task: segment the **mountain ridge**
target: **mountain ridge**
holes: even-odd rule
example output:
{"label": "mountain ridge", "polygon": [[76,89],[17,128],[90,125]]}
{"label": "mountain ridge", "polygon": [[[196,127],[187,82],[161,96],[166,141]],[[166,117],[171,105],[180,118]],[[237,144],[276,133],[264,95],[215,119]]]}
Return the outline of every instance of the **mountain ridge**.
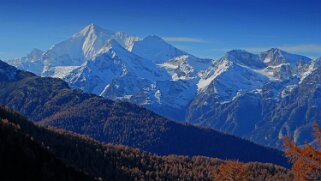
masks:
{"label": "mountain ridge", "polygon": [[[47,67],[43,76],[58,77],[66,81],[74,88],[79,88],[89,93],[93,93],[114,100],[126,101],[142,106],[170,119],[178,121],[186,121],[198,125],[207,126],[234,134],[238,132],[233,128],[222,126],[233,120],[234,124],[241,125],[246,124],[248,118],[252,124],[259,126],[262,117],[267,117],[259,112],[255,113],[256,117],[252,118],[239,116],[235,111],[240,109],[230,109],[234,110],[230,113],[223,111],[227,116],[217,112],[222,110],[221,104],[229,108],[228,104],[238,106],[247,104],[231,103],[240,100],[242,96],[252,97],[251,100],[265,106],[267,110],[263,113],[271,114],[271,110],[276,108],[282,99],[303,82],[305,78],[318,69],[321,64],[319,59],[312,59],[304,56],[288,53],[278,48],[274,48],[258,53],[251,53],[247,51],[238,49],[229,51],[222,57],[216,60],[198,58],[171,45],[157,36],[149,36],[141,38],[113,33],[109,36],[100,38],[93,32],[95,38],[87,38],[89,42],[86,50],[90,50],[92,58],[87,59],[81,58],[82,65],[68,62],[74,52],[70,51],[71,55],[65,54],[59,58],[58,64],[63,64],[58,66],[54,65]],[[272,140],[268,143],[248,135],[236,134],[261,144],[266,144],[281,149],[280,144]],[[107,43],[113,39],[118,43],[114,43],[115,49],[124,49],[126,53],[117,53],[123,57],[114,56],[109,50],[114,46]],[[100,27],[95,29],[95,25],[89,25],[81,31],[81,36],[91,31],[102,31]],[[142,61],[144,65],[132,70],[128,64],[122,62],[126,61],[132,65]],[[33,61],[32,57],[28,63],[20,63],[27,66],[21,69],[30,70]],[[263,90],[274,96],[259,97]],[[34,66],[38,70],[40,66],[46,66],[38,61]],[[221,120],[213,119],[212,115],[222,115]],[[81,49],[77,57],[83,57],[86,53]],[[54,55],[46,59],[53,61],[58,57]],[[217,105],[221,108],[210,108],[206,105]],[[309,138],[308,133],[299,139]],[[311,122],[307,117],[304,122]],[[126,45],[127,39],[131,47]],[[303,123],[298,123],[297,128]],[[260,135],[268,138],[268,135]],[[293,134],[291,130],[288,134]],[[145,74],[141,72],[150,72]],[[252,107],[254,105],[246,105]]]}
{"label": "mountain ridge", "polygon": [[[16,76],[9,82],[5,79],[0,79],[0,103],[12,108],[18,111],[33,121],[39,122],[43,125],[56,127],[87,135],[100,141],[131,146],[162,155],[173,154],[190,155],[201,155],[214,156],[222,158],[237,159],[245,161],[257,161],[277,163],[283,165],[287,165],[286,161],[281,152],[273,149],[266,148],[236,137],[220,133],[210,129],[201,128],[186,124],[178,123],[168,120],[144,108],[125,102],[116,102],[91,94],[86,94],[79,90],[74,90],[70,89],[67,83],[59,79],[53,78],[42,78],[30,73],[18,70],[3,62],[0,70],[9,70],[13,68],[16,72]],[[231,148],[239,144],[242,150],[235,150]],[[5,71],[0,71],[1,78],[3,77],[1,73]],[[264,153],[265,157],[259,156]]]}

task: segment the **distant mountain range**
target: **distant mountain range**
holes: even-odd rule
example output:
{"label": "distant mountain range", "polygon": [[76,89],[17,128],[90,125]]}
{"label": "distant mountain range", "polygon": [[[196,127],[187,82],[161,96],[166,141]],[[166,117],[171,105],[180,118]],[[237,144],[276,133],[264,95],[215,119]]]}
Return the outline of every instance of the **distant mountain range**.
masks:
{"label": "distant mountain range", "polygon": [[313,60],[303,56],[293,55],[277,49],[272,49],[257,55],[242,51],[237,50],[229,52],[223,57],[214,63],[214,65],[208,69],[204,81],[210,80],[206,88],[202,89],[190,104],[187,112],[186,119],[188,122],[217,129],[221,131],[226,132],[246,138],[263,145],[282,148],[282,143],[281,141],[284,136],[290,136],[297,144],[302,144],[306,141],[312,141],[312,126],[313,122],[321,120],[321,65],[321,59]]}
{"label": "distant mountain range", "polygon": [[93,93],[114,100],[121,100],[140,105],[172,120],[183,121],[212,128],[242,137],[264,145],[281,148],[281,140],[283,136],[288,135],[298,144],[302,144],[305,140],[312,141],[310,128],[313,121],[321,120],[320,113],[321,108],[320,93],[321,85],[320,75],[321,59],[311,59],[304,56],[291,54],[275,48],[256,54],[241,50],[233,50],[226,53],[222,58],[215,60],[199,58],[176,48],[157,36],[149,36],[145,38],[130,36],[123,33],[106,30],[92,23],[65,41],[56,44],[46,51],[35,49],[27,56],[7,62],[21,69],[30,71],[38,75],[60,78],[66,81],[73,88],[79,88],[89,93]]}
{"label": "distant mountain range", "polygon": [[159,37],[155,36],[149,36],[145,38],[132,37],[120,32],[113,32],[109,30],[105,30],[97,25],[91,24],[65,41],[54,45],[47,51],[43,52],[39,50],[35,49],[28,55],[19,59],[8,62],[18,68],[32,72],[38,75],[61,78],[68,82],[71,87],[75,88],[79,88],[89,93],[93,93],[99,95],[115,100],[119,100],[128,101],[145,107],[152,110],[157,113],[172,119],[182,121],[185,119],[185,115],[188,105],[197,94],[197,83],[199,79],[199,72],[209,67],[213,62],[208,59],[200,59],[176,48],[169,44]]}
{"label": "distant mountain range", "polygon": [[36,123],[40,125],[60,128],[89,136],[99,141],[110,143],[127,145],[162,155],[175,154],[192,156],[201,155],[215,157],[225,159],[235,159],[246,162],[251,161],[267,162],[285,166],[289,166],[286,159],[280,151],[260,146],[245,140],[209,129],[201,128],[168,120],[142,107],[130,103],[122,102],[115,102],[93,94],[84,93],[80,90],[73,90],[69,88],[68,84],[60,79],[54,78],[42,78],[31,73],[19,70],[12,66],[0,61],[0,103],[20,112],[20,113]]}

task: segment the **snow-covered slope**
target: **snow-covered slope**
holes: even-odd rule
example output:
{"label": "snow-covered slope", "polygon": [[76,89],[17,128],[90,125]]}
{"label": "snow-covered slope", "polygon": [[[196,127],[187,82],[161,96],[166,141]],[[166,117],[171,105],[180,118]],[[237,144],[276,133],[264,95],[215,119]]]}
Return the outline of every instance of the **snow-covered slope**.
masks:
{"label": "snow-covered slope", "polygon": [[199,78],[203,71],[205,70],[212,65],[212,60],[208,59],[202,59],[195,57],[191,55],[184,55],[176,57],[175,57],[166,61],[165,63],[159,64],[158,65],[163,68],[165,68],[172,77],[173,80],[181,80]]}
{"label": "snow-covered slope", "polygon": [[150,60],[154,63],[159,64],[163,63],[173,58],[184,55],[187,55],[187,53],[174,47],[166,42],[164,40],[157,36],[153,35],[154,36],[149,36],[140,41],[136,41],[134,44],[131,52],[132,52],[140,56]]}
{"label": "snow-covered slope", "polygon": [[264,63],[265,64],[269,66],[275,66],[286,63],[290,64],[292,66],[297,66],[301,64],[307,64],[311,62],[311,59],[307,57],[299,55],[291,54],[284,51],[280,49],[276,48],[273,48],[269,50],[261,53],[260,52],[260,56]]}
{"label": "snow-covered slope", "polygon": [[282,80],[290,78],[292,76],[296,76],[303,79],[303,75],[308,71],[309,71],[309,67],[313,60],[309,58],[304,56],[292,54],[288,53],[276,48],[273,48],[265,52],[260,53],[260,58],[262,59],[264,63],[267,67],[262,71],[268,74],[277,79]]}
{"label": "snow-covered slope", "polygon": [[256,89],[260,87],[269,82],[269,78],[249,68],[228,60],[226,59],[222,59],[217,62],[210,68],[206,74],[198,83],[198,91],[201,93],[206,92],[212,94],[217,94],[217,95],[221,101],[228,101],[232,99],[239,94],[245,93],[245,92]]}
{"label": "snow-covered slope", "polygon": [[[206,97],[215,97],[215,102],[224,103],[231,101],[237,97],[247,92],[255,90],[261,87],[267,83],[272,80],[268,76],[261,72],[260,70],[264,69],[264,65],[260,59],[259,56],[242,50],[235,50],[228,52],[220,59],[214,62],[214,64],[206,70],[202,72],[201,77],[197,84],[198,90],[198,97],[202,97],[203,100]],[[208,101],[203,101],[198,104],[208,104]]]}
{"label": "snow-covered slope", "polygon": [[42,58],[44,52],[41,50],[34,48],[27,56],[19,58],[14,60],[10,60],[8,63],[9,63],[17,67],[17,68],[32,72],[38,74],[41,72],[42,72],[43,67],[43,63]]}
{"label": "snow-covered slope", "polygon": [[[316,62],[309,58],[302,56],[287,53],[279,49],[274,48],[259,54],[253,54],[243,50],[233,50],[226,53],[222,58],[215,62],[212,66],[202,73],[200,81],[198,83],[198,90],[201,91],[205,89],[214,81],[221,78],[221,84],[234,84],[231,86],[238,90],[246,91],[255,89],[270,81],[283,81],[295,77],[302,80],[312,69],[315,69]],[[244,87],[239,85],[241,84],[247,85]],[[225,76],[229,75],[229,77]]]}
{"label": "snow-covered slope", "polygon": [[[123,47],[115,40],[110,40],[99,52],[96,57],[92,60],[86,61],[84,64],[73,70],[66,76],[64,78],[71,86],[83,89],[85,91],[109,97],[107,93],[111,86],[112,81],[116,79],[126,79],[128,85],[124,84],[128,89],[128,91],[135,91],[135,88],[129,86],[132,82],[137,81],[133,79],[145,79],[150,82],[162,80],[169,80],[170,78],[164,70],[160,69],[149,61],[131,53]],[[131,94],[131,92],[123,92],[123,96]],[[136,84],[133,86],[140,88],[141,86],[140,84]]]}

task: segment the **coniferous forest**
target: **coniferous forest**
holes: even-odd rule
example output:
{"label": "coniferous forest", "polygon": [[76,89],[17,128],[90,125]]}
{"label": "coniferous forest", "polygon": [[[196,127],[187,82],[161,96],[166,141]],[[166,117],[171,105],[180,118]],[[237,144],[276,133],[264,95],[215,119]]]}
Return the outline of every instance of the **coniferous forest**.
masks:
{"label": "coniferous forest", "polygon": [[[119,145],[104,144],[85,136],[50,127],[46,128],[40,127],[28,121],[17,113],[4,107],[0,107],[1,129],[1,155],[7,155],[0,158],[3,166],[1,177],[11,180],[18,179],[53,180],[57,179],[62,180],[156,180],[213,180],[216,178],[219,180],[233,178],[237,175],[244,180],[291,180],[293,177],[290,170],[276,165],[253,162],[247,163],[243,163],[236,161],[226,161],[219,159],[200,156],[189,157],[176,155],[160,156],[137,149]],[[12,169],[17,170],[20,174],[10,174]]]}

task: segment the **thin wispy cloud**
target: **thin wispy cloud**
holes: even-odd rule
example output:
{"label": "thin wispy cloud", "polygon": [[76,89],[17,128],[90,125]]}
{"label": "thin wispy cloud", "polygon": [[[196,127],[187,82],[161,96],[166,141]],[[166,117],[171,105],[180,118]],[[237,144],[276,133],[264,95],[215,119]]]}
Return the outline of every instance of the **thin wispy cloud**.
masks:
{"label": "thin wispy cloud", "polygon": [[[321,56],[321,45],[315,44],[300,44],[298,45],[284,45],[280,46],[262,47],[249,47],[237,48],[238,49],[242,49],[250,52],[254,52],[254,53],[266,51],[272,48],[277,48],[281,49],[285,51],[291,52],[310,53],[320,53]],[[229,51],[236,48],[221,48],[219,49],[214,49],[214,51]]]}
{"label": "thin wispy cloud", "polygon": [[200,38],[188,37],[163,37],[164,40],[171,42],[187,42],[198,43],[205,42],[205,40]]}
{"label": "thin wispy cloud", "polygon": [[285,50],[287,51],[298,52],[302,52],[315,53],[320,52],[321,55],[321,45],[313,44],[304,44],[302,45],[286,46],[281,46],[280,48]]}
{"label": "thin wispy cloud", "polygon": [[[274,47],[279,48],[285,51],[292,52],[309,53],[320,53],[321,55],[321,45],[315,44],[301,44],[297,45],[292,45],[274,46]],[[265,51],[273,47],[249,47],[251,48],[241,48],[248,51],[255,52],[260,52]]]}

